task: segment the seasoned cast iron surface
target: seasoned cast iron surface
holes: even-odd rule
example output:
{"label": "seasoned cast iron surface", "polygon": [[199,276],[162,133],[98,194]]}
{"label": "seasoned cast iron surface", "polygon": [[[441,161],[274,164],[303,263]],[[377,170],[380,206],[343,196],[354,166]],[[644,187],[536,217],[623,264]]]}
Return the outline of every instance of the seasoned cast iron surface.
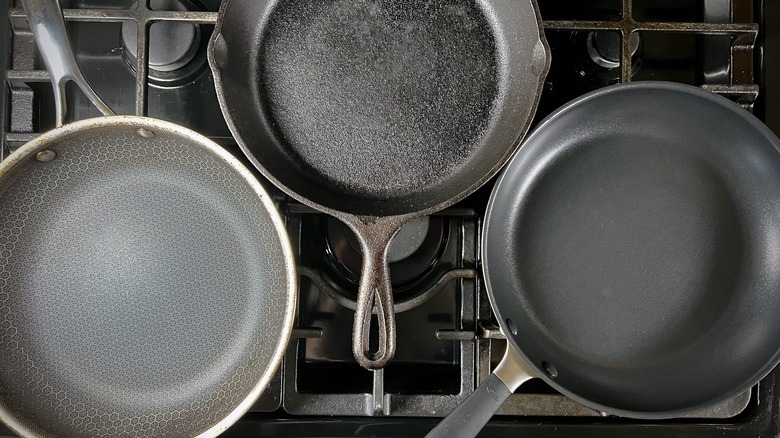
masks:
{"label": "seasoned cast iron surface", "polygon": [[495,42],[485,14],[474,2],[454,1],[337,1],[304,0],[279,3],[271,16],[260,52],[260,95],[275,129],[304,167],[319,174],[331,184],[340,185],[355,193],[378,196],[402,196],[435,184],[463,165],[479,147],[479,140],[487,128],[497,95],[499,75]]}

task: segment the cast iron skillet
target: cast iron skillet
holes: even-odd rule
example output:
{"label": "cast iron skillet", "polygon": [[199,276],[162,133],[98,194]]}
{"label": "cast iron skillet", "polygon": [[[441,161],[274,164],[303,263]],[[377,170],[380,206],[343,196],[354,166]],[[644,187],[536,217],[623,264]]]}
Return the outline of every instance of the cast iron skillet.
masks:
{"label": "cast iron skillet", "polygon": [[[230,0],[223,2],[208,52],[221,106],[234,137],[255,166],[277,186],[304,203],[339,218],[351,227],[361,242],[363,261],[353,335],[353,352],[359,364],[369,369],[382,368],[392,359],[395,349],[395,320],[386,253],[390,238],[410,219],[437,211],[465,197],[494,175],[518,146],[532,119],[550,60],[533,0],[362,1],[340,0],[299,0],[277,1]],[[369,353],[368,337],[374,303],[380,328],[377,354]]]}
{"label": "cast iron skillet", "polygon": [[540,124],[508,164],[491,196],[483,236],[483,268],[492,306],[510,345],[503,361],[477,391],[432,431],[430,437],[474,436],[511,392],[527,379],[541,377],[556,390],[595,409],[621,416],[652,419],[677,417],[747,390],[773,369],[780,358],[780,140],[755,117],[728,100],[695,87],[671,83],[649,82],[605,88],[571,102]]}

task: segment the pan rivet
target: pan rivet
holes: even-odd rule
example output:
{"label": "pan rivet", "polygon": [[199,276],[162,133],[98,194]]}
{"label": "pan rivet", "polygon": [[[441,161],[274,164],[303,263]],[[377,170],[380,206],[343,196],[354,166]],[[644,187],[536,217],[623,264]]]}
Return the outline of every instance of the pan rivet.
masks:
{"label": "pan rivet", "polygon": [[155,135],[152,131],[142,128],[141,128],[137,130],[137,132],[141,137],[146,138],[151,138],[155,136]]}
{"label": "pan rivet", "polygon": [[548,362],[544,361],[541,362],[542,367],[549,376],[554,378],[558,376],[558,372],[554,365]]}
{"label": "pan rivet", "polygon": [[48,162],[54,160],[56,157],[56,152],[55,152],[51,150],[42,150],[36,154],[36,160],[40,161],[41,162]]}
{"label": "pan rivet", "polygon": [[512,335],[517,335],[518,331],[517,327],[513,320],[511,318],[507,318],[506,321],[506,323]]}

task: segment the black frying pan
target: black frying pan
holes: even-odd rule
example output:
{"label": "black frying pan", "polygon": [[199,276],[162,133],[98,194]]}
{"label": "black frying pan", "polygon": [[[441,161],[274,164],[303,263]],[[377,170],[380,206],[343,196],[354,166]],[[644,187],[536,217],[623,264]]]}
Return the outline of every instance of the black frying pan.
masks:
{"label": "black frying pan", "polygon": [[653,82],[611,87],[585,96],[561,108],[538,127],[506,168],[492,195],[483,235],[483,266],[491,303],[510,346],[503,362],[472,396],[431,432],[431,436],[474,436],[511,392],[526,380],[539,376],[561,393],[596,409],[620,416],[655,419],[680,416],[747,390],[777,365],[780,354],[780,140],[751,114],[724,98],[690,86]]}
{"label": "black frying pan", "polygon": [[[311,0],[283,1],[225,0],[208,52],[222,108],[234,136],[254,165],[277,186],[304,203],[335,216],[350,226],[362,244],[363,262],[352,347],[357,361],[369,370],[384,367],[395,354],[395,328],[392,293],[385,254],[391,237],[410,219],[437,211],[468,195],[495,174],[519,144],[532,118],[549,62],[537,12],[533,0],[452,0],[427,2],[403,0]],[[374,301],[379,323],[378,351],[373,355],[368,352],[368,335]]]}

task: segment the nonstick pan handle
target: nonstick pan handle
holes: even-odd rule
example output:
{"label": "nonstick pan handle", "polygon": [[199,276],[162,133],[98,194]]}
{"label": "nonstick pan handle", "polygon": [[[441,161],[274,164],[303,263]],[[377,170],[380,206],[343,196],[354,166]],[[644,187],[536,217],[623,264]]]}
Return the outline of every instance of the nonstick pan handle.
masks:
{"label": "nonstick pan handle", "polygon": [[[355,359],[363,368],[374,370],[383,368],[393,359],[396,348],[396,331],[393,296],[387,257],[387,252],[391,239],[409,219],[400,217],[359,218],[354,217],[344,220],[355,233],[360,243],[363,260],[353,330],[352,346]],[[376,309],[378,325],[378,347],[375,353],[369,352],[369,338],[371,330],[372,311]]]}
{"label": "nonstick pan handle", "polygon": [[103,115],[109,116],[116,115],[94,91],[83,75],[74,56],[67,33],[61,7],[58,0],[23,0],[22,2],[32,31],[39,50],[50,75],[55,98],[56,126],[62,126],[67,109],[65,98],[65,86],[68,81],[74,81]]}
{"label": "nonstick pan handle", "polygon": [[425,436],[429,438],[470,438],[476,436],[509,396],[523,383],[535,377],[534,373],[530,368],[511,346],[508,344],[504,357],[495,370],[464,402],[455,409]]}

